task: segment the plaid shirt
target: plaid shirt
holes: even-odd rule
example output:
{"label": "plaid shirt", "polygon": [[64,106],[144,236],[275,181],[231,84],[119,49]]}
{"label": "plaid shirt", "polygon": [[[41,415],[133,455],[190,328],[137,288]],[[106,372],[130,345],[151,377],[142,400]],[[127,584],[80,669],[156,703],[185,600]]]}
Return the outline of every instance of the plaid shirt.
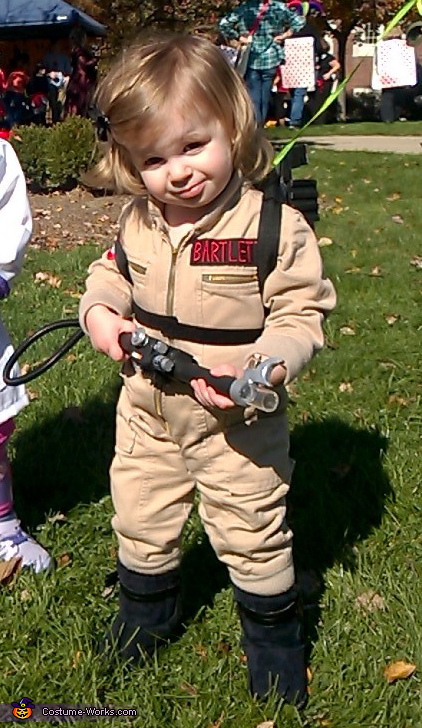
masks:
{"label": "plaid shirt", "polygon": [[[269,7],[261,19],[259,26],[253,36],[252,45],[249,60],[248,67],[259,70],[274,69],[284,60],[284,44],[274,43],[274,37],[281,34],[290,29],[295,33],[301,30],[305,23],[305,19],[278,0],[271,0]],[[237,39],[241,36],[248,36],[253,26],[264,0],[247,0],[219,21],[219,30],[228,40]]]}

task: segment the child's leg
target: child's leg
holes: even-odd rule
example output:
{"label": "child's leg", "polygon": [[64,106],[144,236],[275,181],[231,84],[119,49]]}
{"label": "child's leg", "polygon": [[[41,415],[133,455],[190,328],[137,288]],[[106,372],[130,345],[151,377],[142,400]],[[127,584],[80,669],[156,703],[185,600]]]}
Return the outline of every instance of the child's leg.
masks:
{"label": "child's leg", "polygon": [[0,425],[0,561],[7,561],[14,557],[19,557],[23,567],[29,567],[37,573],[47,569],[51,566],[51,560],[46,550],[21,529],[20,523],[13,509],[13,496],[10,464],[7,455],[7,443],[14,429],[14,421],[10,419]]}
{"label": "child's leg", "polygon": [[288,433],[286,416],[258,417],[247,424],[240,422],[224,434],[218,434],[209,439],[207,450],[211,461],[198,474],[198,488],[201,494],[200,514],[211,542],[219,558],[228,566],[239,608],[244,635],[243,645],[248,659],[249,682],[252,693],[264,698],[272,686],[288,702],[303,706],[307,698],[307,692],[304,643],[296,606],[292,552],[292,535],[285,521],[286,512],[285,497],[289,488],[292,464],[288,456]]}
{"label": "child's leg", "polygon": [[121,658],[141,662],[145,653],[152,653],[160,642],[167,639],[175,632],[180,620],[179,573],[181,532],[192,506],[194,485],[181,457],[179,446],[175,444],[158,417],[151,417],[145,411],[140,419],[131,408],[124,388],[119,399],[116,429],[116,451],[110,472],[113,503],[116,512],[112,522],[119,544],[118,576],[120,584],[119,611],[102,648],[114,648]]}

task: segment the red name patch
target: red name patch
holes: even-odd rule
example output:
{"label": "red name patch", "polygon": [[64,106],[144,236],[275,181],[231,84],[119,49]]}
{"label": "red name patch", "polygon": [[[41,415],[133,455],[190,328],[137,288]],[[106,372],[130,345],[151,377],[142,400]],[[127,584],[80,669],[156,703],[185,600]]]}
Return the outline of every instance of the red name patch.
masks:
{"label": "red name patch", "polygon": [[190,261],[191,265],[252,265],[256,263],[254,253],[257,239],[235,238],[230,239],[199,239],[193,242]]}

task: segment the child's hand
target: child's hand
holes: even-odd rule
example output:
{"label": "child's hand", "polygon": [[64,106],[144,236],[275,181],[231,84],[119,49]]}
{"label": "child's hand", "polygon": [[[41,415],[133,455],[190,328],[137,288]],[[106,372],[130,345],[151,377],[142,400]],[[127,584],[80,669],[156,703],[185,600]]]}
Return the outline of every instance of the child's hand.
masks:
{"label": "child's hand", "polygon": [[105,354],[115,361],[122,361],[128,358],[128,354],[122,349],[119,343],[119,337],[121,333],[134,331],[136,327],[134,322],[123,318],[103,305],[99,304],[92,307],[88,312],[86,319],[86,325],[93,347],[100,352]]}
{"label": "child's hand", "polygon": [[[232,408],[237,405],[228,396],[217,391],[203,379],[191,380],[191,385],[197,400],[205,407],[216,407],[223,410]],[[230,376],[238,378],[242,377],[244,372],[241,368],[237,368],[230,364],[223,364],[213,367],[210,371],[213,376]]]}

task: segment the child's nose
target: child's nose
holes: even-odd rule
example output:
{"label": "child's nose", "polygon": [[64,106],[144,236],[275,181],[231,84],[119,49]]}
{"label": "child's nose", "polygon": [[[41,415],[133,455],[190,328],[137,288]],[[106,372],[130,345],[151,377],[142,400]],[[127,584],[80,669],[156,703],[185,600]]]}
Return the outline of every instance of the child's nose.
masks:
{"label": "child's nose", "polygon": [[173,183],[183,181],[187,179],[191,176],[192,172],[191,167],[187,161],[180,157],[171,159],[169,165],[169,170],[170,178]]}

